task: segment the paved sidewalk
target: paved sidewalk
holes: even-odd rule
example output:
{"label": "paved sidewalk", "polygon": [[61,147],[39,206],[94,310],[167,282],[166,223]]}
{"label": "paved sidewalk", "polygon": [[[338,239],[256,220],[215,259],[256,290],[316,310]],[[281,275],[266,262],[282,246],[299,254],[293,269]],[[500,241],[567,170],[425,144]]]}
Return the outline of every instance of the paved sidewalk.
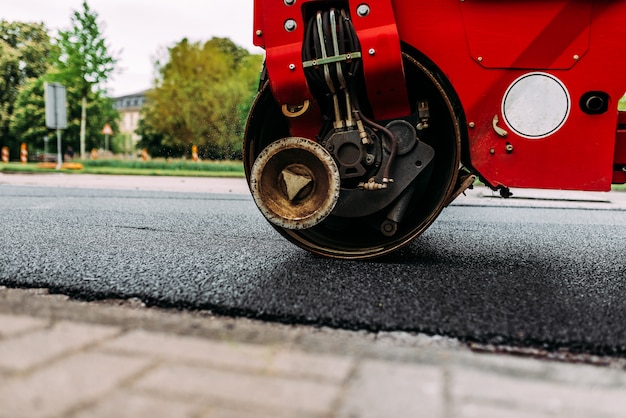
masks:
{"label": "paved sidewalk", "polygon": [[[347,417],[481,417],[624,417],[626,412],[626,360],[525,350],[544,359],[489,353],[493,347],[469,347],[453,339],[403,333],[368,333],[266,323],[252,320],[217,317],[207,312],[184,312],[147,308],[138,300],[91,302],[73,301],[62,295],[49,295],[46,290],[17,290],[0,287],[0,418],[169,417]],[[546,359],[553,356],[597,364],[580,364]]]}
{"label": "paved sidewalk", "polygon": [[186,192],[231,194],[250,194],[245,178],[180,177],[174,176],[144,176],[122,175],[71,174],[63,173],[32,174],[14,173],[0,173],[0,185],[29,186],[45,187],[110,189],[129,190]]}
{"label": "paved sidewalk", "polygon": [[[229,178],[149,176],[105,175],[53,173],[45,174],[0,173],[0,185],[72,188],[101,188],[127,190],[199,193],[209,193],[250,195],[245,178]],[[499,193],[482,186],[478,186],[473,189],[468,190],[454,201],[453,205],[470,206],[474,205],[505,206],[536,206],[558,208],[575,208],[599,210],[626,210],[626,192],[592,192],[532,189],[512,189],[513,197],[508,199],[500,198]]]}

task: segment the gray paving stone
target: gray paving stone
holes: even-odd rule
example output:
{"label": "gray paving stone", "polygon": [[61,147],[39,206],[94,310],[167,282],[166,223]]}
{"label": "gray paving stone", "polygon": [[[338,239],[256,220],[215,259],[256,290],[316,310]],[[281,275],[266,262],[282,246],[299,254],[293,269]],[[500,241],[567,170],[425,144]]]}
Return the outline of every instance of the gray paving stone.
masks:
{"label": "gray paving stone", "polygon": [[0,340],[14,335],[23,333],[43,328],[48,324],[48,321],[41,319],[24,316],[0,314]]}
{"label": "gray paving stone", "polygon": [[[516,410],[510,407],[486,404],[488,405],[483,405],[471,403],[466,403],[457,408],[452,416],[455,418],[530,418],[559,418],[560,416],[547,413],[546,414],[534,411],[530,415],[528,410]],[[564,415],[563,418],[567,418]]]}
{"label": "gray paving stone", "polygon": [[129,353],[167,360],[169,362],[194,362],[227,368],[257,371],[264,370],[269,366],[275,350],[273,347],[232,342],[219,342],[193,337],[185,337],[141,331],[134,331],[122,336],[103,345],[102,350],[121,353]]}
{"label": "gray paving stone", "polygon": [[258,418],[328,418],[330,415],[323,414],[306,413],[302,411],[290,411],[282,409],[271,409],[251,408],[247,409],[242,404],[238,407],[233,406],[215,405],[211,405],[195,418],[245,418],[249,417]]}
{"label": "gray paving stone", "polygon": [[323,380],[340,383],[347,378],[354,365],[355,361],[347,357],[343,357],[326,355],[314,355],[292,350],[281,349],[277,351],[268,368],[266,373],[273,374],[280,374],[319,380]]}
{"label": "gray paving stone", "polygon": [[130,393],[126,392],[117,392],[111,396],[103,398],[94,406],[84,409],[71,417],[74,418],[186,418],[195,418],[200,410],[199,402],[193,402],[178,400],[165,399],[155,396],[149,396],[142,394]]}
{"label": "gray paving stone", "polygon": [[340,408],[338,416],[348,418],[424,417],[434,418],[444,416],[444,377],[440,368],[410,364],[375,361],[368,361],[358,366],[356,377],[351,383]]}
{"label": "gray paving stone", "polygon": [[580,381],[576,384],[566,384],[519,377],[515,377],[459,368],[455,368],[452,372],[451,393],[458,404],[472,403],[496,405],[507,405],[516,410],[524,411],[529,414],[544,414],[568,417],[623,417],[626,411],[626,387],[620,386],[600,388],[593,384],[586,386],[584,380],[584,374],[579,375]]}
{"label": "gray paving stone", "polygon": [[137,382],[135,387],[141,390],[195,397],[207,400],[213,400],[232,403],[234,405],[243,404],[254,407],[284,410],[294,414],[300,413],[327,414],[331,412],[332,406],[339,393],[340,386],[335,384],[314,382],[303,380],[243,373],[219,371],[207,368],[180,366],[163,366],[151,372]]}
{"label": "gray paving stone", "polygon": [[11,371],[24,371],[48,362],[64,354],[113,336],[120,332],[117,328],[113,327],[94,325],[87,325],[65,322],[58,322],[48,329],[43,329],[32,333],[21,335],[17,337],[0,341],[0,368]]}
{"label": "gray paving stone", "polygon": [[104,354],[88,353],[75,355],[63,361],[57,362],[34,373],[23,377],[15,377],[0,384],[0,418],[26,418],[55,417],[64,416],[70,409],[95,401],[108,392],[112,391],[124,381],[135,375],[149,366],[150,362],[144,359],[130,358]]}

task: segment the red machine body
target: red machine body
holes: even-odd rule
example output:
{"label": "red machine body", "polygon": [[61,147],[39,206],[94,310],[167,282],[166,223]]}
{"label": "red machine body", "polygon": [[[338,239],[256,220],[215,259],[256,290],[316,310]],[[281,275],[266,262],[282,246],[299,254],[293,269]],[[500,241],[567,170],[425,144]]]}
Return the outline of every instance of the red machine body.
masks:
{"label": "red machine body", "polygon": [[619,111],[618,103],[626,90],[626,0],[255,0],[254,43],[266,50],[266,62],[260,90],[251,111],[244,140],[244,165],[254,201],[265,216],[283,236],[305,249],[325,256],[354,259],[381,256],[405,245],[428,228],[445,207],[478,178],[505,197],[510,197],[510,188],[530,188],[609,191],[612,184],[626,183],[626,113]]}
{"label": "red machine body", "polygon": [[[617,104],[626,90],[626,1],[598,0],[443,0],[421,1],[399,0],[347,1],[353,14],[360,5],[367,4],[371,10],[365,18],[353,18],[361,41],[369,97],[376,119],[387,119],[407,112],[407,107],[400,50],[402,44],[418,51],[432,61],[452,86],[459,98],[467,125],[467,142],[463,144],[465,164],[471,167],[491,186],[608,191],[612,183],[626,183],[623,167],[626,159],[623,115],[619,130]],[[296,105],[313,100],[302,69],[303,11],[310,3],[330,3],[318,0],[273,1],[255,0],[255,44],[266,49],[268,70],[273,93],[279,102]],[[515,81],[531,73],[540,87],[542,78],[546,80],[549,88],[563,88],[565,95],[555,99],[557,106],[567,105],[546,122],[545,132],[523,132],[523,128],[534,121],[516,121],[522,128],[509,126],[503,110],[503,100]],[[311,132],[319,129],[313,119],[292,121],[292,134],[312,136]],[[596,105],[607,109],[602,112],[586,112],[581,109],[581,99],[607,101]],[[288,33],[283,26],[290,18],[296,22],[296,29]],[[532,98],[525,101],[528,106],[534,103]],[[602,93],[601,97],[592,96],[594,92]],[[540,120],[542,115],[530,115]]]}

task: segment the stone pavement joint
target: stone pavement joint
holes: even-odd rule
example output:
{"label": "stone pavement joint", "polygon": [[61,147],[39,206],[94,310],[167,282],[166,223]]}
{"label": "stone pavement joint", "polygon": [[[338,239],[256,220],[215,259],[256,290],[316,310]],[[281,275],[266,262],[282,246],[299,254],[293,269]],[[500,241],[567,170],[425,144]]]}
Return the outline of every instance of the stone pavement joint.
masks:
{"label": "stone pavement joint", "polygon": [[0,368],[16,372],[23,372],[43,363],[47,363],[64,354],[78,351],[103,339],[119,333],[118,329],[111,327],[105,327],[91,324],[86,325],[63,322],[56,322],[49,328],[36,331],[9,339],[0,341]]}
{"label": "stone pavement joint", "polygon": [[479,418],[502,417],[622,417],[626,408],[626,372],[622,359],[605,359],[605,367],[474,352],[456,340],[402,332],[368,333],[266,323],[247,319],[218,317],[206,312],[188,312],[148,308],[139,303],[107,302],[87,303],[47,294],[46,289],[24,290],[0,287],[0,418],[185,417],[193,418],[274,417],[327,417],[350,418],[390,417]]}

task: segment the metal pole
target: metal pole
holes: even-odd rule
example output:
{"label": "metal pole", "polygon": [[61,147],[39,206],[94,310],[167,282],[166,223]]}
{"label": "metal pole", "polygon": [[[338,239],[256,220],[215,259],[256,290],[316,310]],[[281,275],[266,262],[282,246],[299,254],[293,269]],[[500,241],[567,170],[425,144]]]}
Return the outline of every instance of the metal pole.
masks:
{"label": "metal pole", "polygon": [[57,131],[57,164],[56,169],[58,170],[61,168],[62,164],[62,159],[61,130],[57,128],[56,133]]}

